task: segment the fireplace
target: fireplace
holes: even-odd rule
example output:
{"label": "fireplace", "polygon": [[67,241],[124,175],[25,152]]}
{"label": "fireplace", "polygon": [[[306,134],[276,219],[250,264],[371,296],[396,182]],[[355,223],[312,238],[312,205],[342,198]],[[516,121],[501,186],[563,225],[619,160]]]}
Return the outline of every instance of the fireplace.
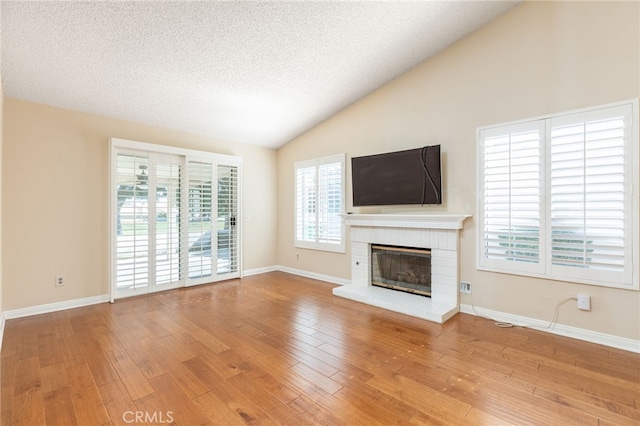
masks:
{"label": "fireplace", "polygon": [[[437,214],[414,215],[406,214],[347,214],[342,217],[350,229],[352,271],[350,283],[333,289],[334,295],[389,310],[436,322],[443,323],[458,312],[458,269],[459,247],[458,234],[469,215]],[[374,262],[386,263],[391,261],[378,259],[372,251],[372,246],[382,246],[406,250],[420,249],[426,251],[415,255],[425,258],[429,252],[429,274],[425,271],[419,272],[412,266],[403,266],[402,270],[384,279],[375,279]],[[410,281],[417,281],[425,287],[423,276],[429,276],[429,297],[415,292],[400,291],[373,285],[372,280],[396,286],[397,276],[410,277]],[[426,289],[422,288],[422,293],[427,293]]]}
{"label": "fireplace", "polygon": [[431,250],[423,248],[402,247],[372,244],[371,249],[371,285],[429,297],[431,296]]}

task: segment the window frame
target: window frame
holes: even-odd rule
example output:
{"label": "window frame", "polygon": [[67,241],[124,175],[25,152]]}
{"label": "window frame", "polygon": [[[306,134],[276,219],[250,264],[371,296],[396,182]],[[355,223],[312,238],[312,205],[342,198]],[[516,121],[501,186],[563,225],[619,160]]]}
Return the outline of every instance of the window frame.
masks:
{"label": "window frame", "polygon": [[[484,271],[502,273],[591,285],[635,290],[639,290],[640,240],[639,234],[640,228],[640,205],[638,193],[640,164],[638,142],[639,136],[638,124],[639,118],[638,99],[629,100],[520,120],[477,128],[476,137],[477,192],[476,269]],[[552,124],[575,115],[582,115],[586,117],[593,114],[600,114],[611,108],[626,109],[625,116],[630,122],[625,122],[624,145],[624,224],[624,269],[617,280],[611,280],[611,274],[602,273],[602,269],[592,269],[605,278],[590,274],[579,268],[563,267],[553,264],[551,248],[552,243],[551,190],[551,138]],[[485,256],[485,167],[484,158],[485,140],[489,135],[498,132],[505,132],[507,128],[540,122],[541,133],[540,138],[540,230],[540,264],[530,268],[525,262],[516,262],[511,260],[495,261]]]}
{"label": "window frame", "polygon": [[[345,196],[346,188],[345,153],[308,160],[299,161],[294,163],[293,181],[294,185],[294,227],[293,229],[294,247],[308,249],[323,251],[342,253],[346,253],[345,234],[345,226],[342,216],[345,212]],[[298,169],[315,167],[316,172],[316,177],[315,186],[317,191],[319,183],[317,176],[318,170],[320,166],[339,163],[341,168],[340,177],[340,203],[341,205],[340,212],[334,215],[339,216],[340,224],[340,241],[337,243],[321,242],[317,233],[314,241],[298,239],[298,224],[300,220],[298,213],[298,206],[299,202],[298,191]],[[318,222],[319,210],[316,209],[316,225]]]}

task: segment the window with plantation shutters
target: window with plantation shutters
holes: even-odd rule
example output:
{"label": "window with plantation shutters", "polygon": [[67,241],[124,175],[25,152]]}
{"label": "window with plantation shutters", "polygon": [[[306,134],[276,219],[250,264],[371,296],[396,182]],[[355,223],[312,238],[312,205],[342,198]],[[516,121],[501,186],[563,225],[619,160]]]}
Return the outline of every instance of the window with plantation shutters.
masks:
{"label": "window with plantation shutters", "polygon": [[478,267],[485,270],[535,276],[573,282],[627,288],[638,288],[638,197],[632,186],[638,183],[637,130],[638,101],[636,100],[506,125],[482,128],[478,132],[478,197]]}
{"label": "window with plantation shutters", "polygon": [[541,272],[541,253],[544,247],[543,216],[541,211],[542,183],[543,172],[542,161],[543,150],[540,142],[543,136],[543,127],[537,122],[530,122],[481,131],[483,168],[482,185],[484,243],[482,247],[485,265],[491,265],[497,268],[515,266],[533,272]]}
{"label": "window with plantation shutters", "polygon": [[295,163],[295,246],[322,250],[344,252],[344,226],[340,214],[344,213],[344,154],[313,160]]}
{"label": "window with plantation shutters", "polygon": [[580,275],[586,278],[606,280],[616,277],[616,281],[623,281],[625,268],[626,249],[631,247],[631,238],[625,242],[625,225],[630,226],[632,221],[630,199],[625,181],[631,181],[633,175],[626,176],[625,157],[630,155],[625,148],[625,125],[630,128],[631,120],[630,113],[625,117],[625,107],[613,107],[600,110],[554,118],[550,119],[550,171],[551,257],[552,271],[557,275]]}

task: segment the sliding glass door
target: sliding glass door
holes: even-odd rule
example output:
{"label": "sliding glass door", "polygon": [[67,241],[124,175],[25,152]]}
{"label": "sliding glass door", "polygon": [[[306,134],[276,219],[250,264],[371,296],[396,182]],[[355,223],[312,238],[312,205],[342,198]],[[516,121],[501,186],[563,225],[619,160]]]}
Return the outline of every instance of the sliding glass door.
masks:
{"label": "sliding glass door", "polygon": [[213,159],[146,151],[136,151],[115,146],[112,158],[112,206],[112,299],[125,297],[179,287],[206,283],[239,277],[238,164],[221,164]]}
{"label": "sliding glass door", "polygon": [[196,160],[188,160],[188,202],[189,206],[188,231],[188,276],[190,285],[211,281],[212,275],[220,278],[232,277],[238,273],[238,234],[237,229],[238,199],[238,175],[236,166],[222,165],[214,165],[210,163]]}

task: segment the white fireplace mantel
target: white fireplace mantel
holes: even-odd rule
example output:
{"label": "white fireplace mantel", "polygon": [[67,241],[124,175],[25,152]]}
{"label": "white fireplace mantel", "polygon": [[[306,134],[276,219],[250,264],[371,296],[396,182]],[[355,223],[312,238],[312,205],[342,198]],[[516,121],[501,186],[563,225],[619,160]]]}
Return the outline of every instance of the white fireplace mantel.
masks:
{"label": "white fireplace mantel", "polygon": [[[459,309],[458,288],[459,234],[465,220],[472,216],[461,214],[346,214],[342,216],[346,225],[351,228],[351,251],[352,275],[350,284],[332,289],[334,295],[439,323],[443,323],[457,313]],[[372,244],[380,244],[431,249],[431,298],[373,286],[371,284],[371,259],[370,248]]]}
{"label": "white fireplace mantel", "polygon": [[346,225],[353,226],[384,227],[418,228],[423,229],[443,229],[458,230],[463,228],[464,221],[472,215],[461,214],[344,214],[343,217]]}

